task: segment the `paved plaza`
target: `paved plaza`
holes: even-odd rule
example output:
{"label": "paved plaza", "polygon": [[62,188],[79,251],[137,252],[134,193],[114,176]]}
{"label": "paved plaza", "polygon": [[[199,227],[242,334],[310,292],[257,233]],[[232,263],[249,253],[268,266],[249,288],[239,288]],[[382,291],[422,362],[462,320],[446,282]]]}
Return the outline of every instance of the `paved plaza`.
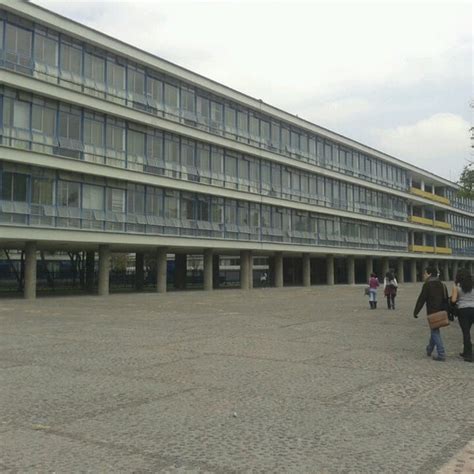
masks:
{"label": "paved plaza", "polygon": [[43,298],[30,302],[18,299],[0,299],[0,365],[1,381],[0,470],[14,472],[263,472],[274,473],[391,472],[396,473],[473,472],[474,432],[474,366],[459,359],[462,335],[457,323],[442,331],[449,357],[445,363],[431,361],[424,352],[429,330],[423,313],[417,321],[411,315],[420,284],[401,286],[396,311],[388,311],[381,300],[377,311],[370,311],[362,287],[343,286],[302,288],[173,292],[166,294],[119,294],[104,298],[90,296]]}

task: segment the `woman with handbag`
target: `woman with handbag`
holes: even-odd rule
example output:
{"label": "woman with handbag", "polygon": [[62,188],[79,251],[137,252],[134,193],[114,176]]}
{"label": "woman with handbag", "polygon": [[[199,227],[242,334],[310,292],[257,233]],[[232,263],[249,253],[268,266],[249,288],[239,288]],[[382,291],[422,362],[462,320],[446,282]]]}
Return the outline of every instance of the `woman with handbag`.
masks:
{"label": "woman with handbag", "polygon": [[461,269],[457,274],[455,278],[455,283],[452,290],[451,298],[451,302],[456,304],[459,324],[461,328],[463,336],[463,351],[460,355],[466,362],[474,362],[470,330],[474,322],[474,294],[472,276],[467,269]]}
{"label": "woman with handbag", "polygon": [[[446,311],[448,300],[447,290],[444,284],[439,280],[437,269],[432,266],[428,266],[425,271],[424,277],[425,281],[420,294],[417,300],[414,311],[414,317],[417,318],[420,311],[425,303],[430,327],[430,338],[426,350],[427,357],[431,357],[436,346],[437,351],[437,355],[431,358],[436,361],[445,361],[446,357],[445,350],[441,336],[440,328],[449,324]],[[429,321],[431,316],[435,317],[433,321]]]}

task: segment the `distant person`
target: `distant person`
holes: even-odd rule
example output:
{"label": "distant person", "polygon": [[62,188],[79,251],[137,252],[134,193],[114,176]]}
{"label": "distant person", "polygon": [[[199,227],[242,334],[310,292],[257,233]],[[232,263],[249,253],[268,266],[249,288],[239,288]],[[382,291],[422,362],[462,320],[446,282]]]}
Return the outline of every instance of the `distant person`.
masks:
{"label": "distant person", "polygon": [[384,280],[384,295],[387,301],[387,306],[389,310],[391,309],[395,310],[395,298],[397,294],[398,283],[392,271],[386,273]]}
{"label": "distant person", "polygon": [[376,309],[377,307],[377,289],[379,286],[379,282],[377,277],[375,273],[371,273],[370,276],[368,283],[369,289],[368,288],[369,304],[371,309]]}
{"label": "distant person", "polygon": [[262,287],[266,287],[267,285],[268,276],[266,272],[265,272],[261,274],[260,278],[260,282]]}
{"label": "distant person", "polygon": [[[415,306],[413,315],[416,319],[422,307],[426,304],[426,310],[428,315],[441,311],[446,310],[447,296],[447,290],[445,286],[439,279],[437,269],[431,265],[426,268],[424,276],[425,281]],[[435,346],[437,350],[437,356],[432,357],[434,361],[445,361],[446,357],[445,350],[441,336],[440,329],[430,329],[430,338],[426,350],[427,356],[431,357],[434,350]]]}
{"label": "distant person", "polygon": [[459,324],[461,328],[463,336],[463,351],[460,355],[466,362],[474,362],[470,330],[474,322],[474,294],[472,276],[470,272],[466,269],[462,269],[457,273],[451,296],[451,302],[456,304],[458,311],[458,316]]}

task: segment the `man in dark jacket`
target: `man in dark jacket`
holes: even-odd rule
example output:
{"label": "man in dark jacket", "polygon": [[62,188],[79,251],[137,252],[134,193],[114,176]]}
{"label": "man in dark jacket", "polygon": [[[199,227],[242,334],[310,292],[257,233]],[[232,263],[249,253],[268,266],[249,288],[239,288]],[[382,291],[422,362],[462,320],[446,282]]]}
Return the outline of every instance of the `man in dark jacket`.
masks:
{"label": "man in dark jacket", "polygon": [[[417,318],[422,306],[426,304],[427,315],[446,310],[447,291],[443,283],[439,280],[436,268],[432,266],[427,266],[425,273],[425,282],[416,303],[414,311],[414,317]],[[446,356],[444,347],[439,328],[431,330],[430,338],[426,350],[427,356],[431,356],[435,346],[437,350],[437,356],[433,356],[433,360],[440,361],[445,361]]]}

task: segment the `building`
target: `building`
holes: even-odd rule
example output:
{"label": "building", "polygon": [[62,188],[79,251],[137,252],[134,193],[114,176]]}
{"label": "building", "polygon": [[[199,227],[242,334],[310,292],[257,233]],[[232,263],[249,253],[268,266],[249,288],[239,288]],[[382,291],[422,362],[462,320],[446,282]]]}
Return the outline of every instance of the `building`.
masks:
{"label": "building", "polygon": [[93,286],[94,263],[98,255],[98,293],[108,295],[110,259],[114,252],[136,253],[136,281],[142,280],[144,255],[152,256],[157,267],[156,291],[166,292],[167,256],[174,256],[174,281],[176,287],[185,287],[188,255],[203,255],[204,289],[215,287],[220,255],[239,262],[241,288],[253,287],[253,258],[267,258],[270,284],[279,287],[287,283],[308,285],[363,282],[374,267],[380,275],[393,266],[401,281],[416,281],[426,260],[437,261],[446,280],[452,277],[459,265],[471,265],[474,260],[474,201],[458,198],[454,183],[311,123],[32,4],[0,0],[0,61],[2,129],[0,152],[0,250],[24,250],[25,298],[36,296],[36,260],[40,251],[84,252],[86,280]]}

